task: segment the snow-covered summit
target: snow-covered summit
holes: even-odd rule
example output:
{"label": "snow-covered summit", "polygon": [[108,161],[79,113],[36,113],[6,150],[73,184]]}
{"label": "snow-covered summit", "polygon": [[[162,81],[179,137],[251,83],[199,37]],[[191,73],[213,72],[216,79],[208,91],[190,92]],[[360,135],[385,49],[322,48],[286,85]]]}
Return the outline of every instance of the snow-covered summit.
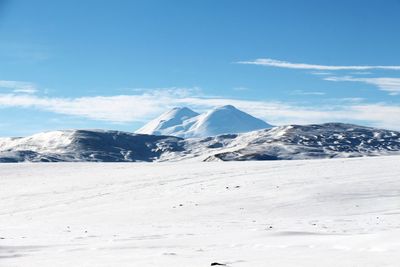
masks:
{"label": "snow-covered summit", "polygon": [[136,131],[136,133],[156,135],[169,135],[187,138],[198,137],[207,137],[221,134],[240,133],[262,129],[271,128],[272,126],[260,119],[254,117],[247,113],[243,112],[231,105],[227,105],[225,106],[217,107],[203,114],[199,114],[185,107],[183,108],[175,108],[163,114],[150,122],[140,129]]}
{"label": "snow-covered summit", "polygon": [[261,129],[271,128],[272,126],[260,119],[254,117],[249,114],[242,111],[238,109],[231,105],[224,106],[218,107],[196,117],[196,121],[188,131],[187,135],[191,137],[202,137],[213,136],[223,134],[237,133],[241,133],[248,132]]}
{"label": "snow-covered summit", "polygon": [[173,135],[177,133],[183,132],[187,130],[185,126],[185,122],[190,119],[199,115],[200,114],[186,107],[176,107],[164,113],[155,119],[151,121],[141,128],[135,132],[139,134],[160,135]]}

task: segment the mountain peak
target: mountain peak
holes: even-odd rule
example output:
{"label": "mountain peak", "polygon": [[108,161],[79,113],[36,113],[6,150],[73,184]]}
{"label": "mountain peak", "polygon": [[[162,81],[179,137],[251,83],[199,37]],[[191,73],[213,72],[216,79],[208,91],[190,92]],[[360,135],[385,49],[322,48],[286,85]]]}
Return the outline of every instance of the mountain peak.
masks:
{"label": "mountain peak", "polygon": [[222,134],[239,133],[248,132],[272,127],[271,125],[260,119],[256,118],[249,114],[240,110],[235,107],[231,105],[227,105],[223,106],[217,107],[199,116],[197,121],[192,128],[195,129],[190,136],[196,137],[213,136]]}
{"label": "mountain peak", "polygon": [[164,115],[168,115],[179,116],[195,116],[200,115],[196,112],[195,112],[189,108],[185,107],[175,107],[170,110],[162,114],[160,117]]}
{"label": "mountain peak", "polygon": [[204,137],[222,134],[237,133],[247,132],[260,129],[271,128],[272,126],[267,123],[244,112],[231,105],[223,105],[215,108],[203,114],[199,114],[186,107],[177,107],[163,114],[140,129],[135,133],[162,135],[171,135],[181,137]]}
{"label": "mountain peak", "polygon": [[224,106],[219,106],[213,109],[216,110],[223,110],[221,109],[230,110],[238,110],[237,108],[232,105],[222,105]]}
{"label": "mountain peak", "polygon": [[195,117],[200,114],[186,107],[176,107],[162,114],[158,117],[147,124],[135,132],[141,134],[165,135],[171,135],[179,129],[183,122],[191,118]]}

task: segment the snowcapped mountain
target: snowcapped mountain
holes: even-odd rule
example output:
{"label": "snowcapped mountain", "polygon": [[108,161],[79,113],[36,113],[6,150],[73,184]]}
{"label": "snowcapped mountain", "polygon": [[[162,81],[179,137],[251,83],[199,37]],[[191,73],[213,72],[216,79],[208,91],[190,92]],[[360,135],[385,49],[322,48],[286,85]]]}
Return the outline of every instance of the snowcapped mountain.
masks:
{"label": "snowcapped mountain", "polygon": [[400,154],[400,132],[340,123],[328,123],[312,125],[294,125],[282,126],[239,134],[226,134],[202,138],[195,138],[183,139],[178,137],[137,134],[117,131],[85,130],[70,130],[42,133],[22,138],[0,138],[0,162],[45,161],[90,161],[113,162],[154,161],[177,161],[184,160],[207,161],[280,160],[330,158],[341,158],[367,156],[390,155]]}
{"label": "snowcapped mountain", "polygon": [[198,116],[199,114],[186,107],[176,107],[171,110],[164,113],[157,118],[151,121],[141,128],[135,132],[139,134],[160,135],[172,135],[179,136],[183,135],[187,131],[190,126],[189,120],[193,118]]}
{"label": "snowcapped mountain", "polygon": [[185,107],[183,108],[175,108],[163,114],[159,117],[153,120],[140,129],[136,131],[136,133],[158,135],[171,135],[186,138],[214,136],[221,134],[239,133],[248,132],[261,129],[271,128],[271,125],[240,110],[231,105],[227,105],[225,106],[221,106],[202,114],[199,114]]}

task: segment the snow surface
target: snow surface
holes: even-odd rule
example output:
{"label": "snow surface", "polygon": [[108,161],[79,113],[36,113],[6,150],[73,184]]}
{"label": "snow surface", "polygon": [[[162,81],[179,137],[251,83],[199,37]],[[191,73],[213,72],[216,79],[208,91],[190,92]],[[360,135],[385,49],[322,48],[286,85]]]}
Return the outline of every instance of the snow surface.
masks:
{"label": "snow surface", "polygon": [[35,266],[47,267],[62,266],[210,266],[214,261],[231,266],[399,266],[400,257],[400,156],[298,161],[198,162],[162,163],[79,163],[1,164],[0,172],[0,267]]}
{"label": "snow surface", "polygon": [[231,105],[217,107],[203,114],[199,114],[185,107],[183,108],[175,108],[163,114],[159,117],[153,120],[135,132],[140,134],[161,135],[170,135],[184,138],[205,137],[233,133],[242,133],[262,129],[271,128],[271,125],[240,110]]}

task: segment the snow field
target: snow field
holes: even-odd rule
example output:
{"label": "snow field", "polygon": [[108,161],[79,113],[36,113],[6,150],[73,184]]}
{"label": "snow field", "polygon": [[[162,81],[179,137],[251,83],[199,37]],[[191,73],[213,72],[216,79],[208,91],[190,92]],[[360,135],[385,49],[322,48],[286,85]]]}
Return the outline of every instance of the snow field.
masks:
{"label": "snow field", "polygon": [[1,164],[0,172],[0,267],[26,266],[209,266],[213,262],[235,266],[398,266],[400,259],[400,156],[300,161],[139,163],[75,163]]}

